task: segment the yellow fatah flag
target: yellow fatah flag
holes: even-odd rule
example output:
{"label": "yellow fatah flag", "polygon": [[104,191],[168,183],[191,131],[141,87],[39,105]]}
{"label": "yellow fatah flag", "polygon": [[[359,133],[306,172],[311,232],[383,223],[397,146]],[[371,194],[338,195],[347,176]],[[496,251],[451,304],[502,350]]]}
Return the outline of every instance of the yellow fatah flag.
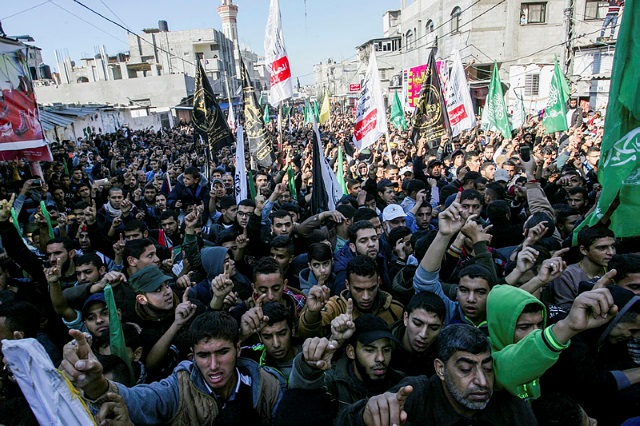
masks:
{"label": "yellow fatah flag", "polygon": [[326,122],[330,119],[330,105],[328,92],[325,96],[321,109],[319,117],[320,124],[324,124]]}

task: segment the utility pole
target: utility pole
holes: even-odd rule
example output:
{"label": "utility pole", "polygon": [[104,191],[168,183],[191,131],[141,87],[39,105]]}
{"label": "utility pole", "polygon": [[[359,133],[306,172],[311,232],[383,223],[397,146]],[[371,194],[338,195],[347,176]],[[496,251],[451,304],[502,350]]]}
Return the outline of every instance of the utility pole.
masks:
{"label": "utility pole", "polygon": [[574,22],[575,0],[565,0],[564,17],[565,40],[563,56],[563,70],[566,76],[570,76],[572,71],[573,55]]}

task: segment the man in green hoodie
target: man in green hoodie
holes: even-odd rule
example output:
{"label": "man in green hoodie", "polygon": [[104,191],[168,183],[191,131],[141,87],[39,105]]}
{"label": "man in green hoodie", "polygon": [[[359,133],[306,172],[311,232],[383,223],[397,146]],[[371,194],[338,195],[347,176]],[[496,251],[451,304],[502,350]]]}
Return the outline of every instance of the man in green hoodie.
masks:
{"label": "man in green hoodie", "polygon": [[570,339],[582,331],[598,327],[609,321],[615,315],[616,309],[611,294],[606,287],[612,274],[605,274],[591,291],[583,293],[577,297],[567,317],[550,326],[546,325],[547,313],[545,305],[529,293],[519,288],[506,285],[495,285],[487,298],[487,320],[497,386],[522,399],[537,399],[540,395],[539,377],[557,361],[561,352],[569,346]]}

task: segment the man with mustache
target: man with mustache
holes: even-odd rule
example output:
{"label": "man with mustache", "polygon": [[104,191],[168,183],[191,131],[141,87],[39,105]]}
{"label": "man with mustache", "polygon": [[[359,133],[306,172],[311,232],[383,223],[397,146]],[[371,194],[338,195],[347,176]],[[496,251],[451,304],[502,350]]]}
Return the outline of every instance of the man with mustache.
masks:
{"label": "man with mustache", "polygon": [[374,425],[427,424],[431,425],[458,424],[533,425],[538,424],[528,403],[508,393],[494,390],[494,379],[493,360],[489,341],[482,331],[468,324],[452,324],[444,329],[438,336],[438,355],[434,363],[436,374],[429,378],[425,376],[408,377],[388,392],[358,402],[343,410],[337,419],[336,424],[345,425]]}

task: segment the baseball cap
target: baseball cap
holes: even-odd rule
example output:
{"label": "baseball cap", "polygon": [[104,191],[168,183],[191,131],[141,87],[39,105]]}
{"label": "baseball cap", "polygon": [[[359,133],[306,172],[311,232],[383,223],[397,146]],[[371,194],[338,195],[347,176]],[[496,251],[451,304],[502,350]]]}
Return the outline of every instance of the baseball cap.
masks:
{"label": "baseball cap", "polygon": [[435,159],[428,162],[428,168],[431,168],[435,166],[436,165],[443,165],[443,162],[439,160]]}
{"label": "baseball cap", "polygon": [[382,215],[383,221],[388,221],[393,220],[400,217],[404,218],[406,215],[404,211],[400,205],[395,204],[391,204],[384,208]]}
{"label": "baseball cap", "polygon": [[413,168],[410,166],[406,166],[401,169],[400,170],[399,174],[402,175],[404,175],[406,173],[413,173]]}
{"label": "baseball cap", "polygon": [[505,169],[497,168],[495,174],[494,179],[497,183],[499,181],[508,182],[509,180],[509,176],[508,171],[504,170]]}
{"label": "baseball cap", "polygon": [[172,278],[162,273],[162,271],[155,265],[150,265],[138,271],[132,275],[129,280],[130,284],[134,291],[138,294],[150,293],[156,290],[164,283],[172,279]]}
{"label": "baseball cap", "polygon": [[382,191],[387,187],[398,187],[398,184],[395,182],[393,182],[388,179],[383,179],[379,181],[377,185],[377,189],[378,191]]}
{"label": "baseball cap", "polygon": [[224,185],[222,181],[223,180],[217,179],[213,179],[212,184],[212,186],[216,184],[217,183],[221,185]]}
{"label": "baseball cap", "polygon": [[387,338],[397,343],[400,343],[398,339],[391,333],[391,328],[387,322],[381,318],[372,314],[366,314],[360,316],[354,320],[355,327],[355,331],[353,338],[364,345],[367,345],[375,341],[383,338]]}
{"label": "baseball cap", "polygon": [[91,306],[92,305],[96,303],[102,303],[106,305],[106,301],[105,298],[104,293],[96,293],[88,297],[83,304],[81,312],[82,314],[82,318],[85,319],[87,315],[88,311]]}

